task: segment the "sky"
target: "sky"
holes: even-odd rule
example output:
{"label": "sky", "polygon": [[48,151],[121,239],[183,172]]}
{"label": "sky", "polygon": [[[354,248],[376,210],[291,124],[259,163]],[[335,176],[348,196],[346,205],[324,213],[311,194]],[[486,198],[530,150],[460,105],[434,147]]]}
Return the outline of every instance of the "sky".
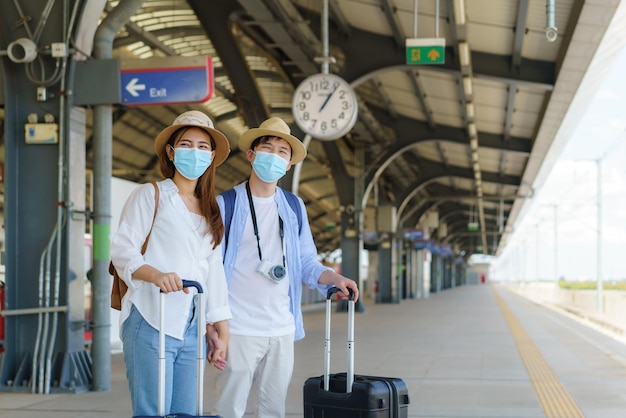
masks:
{"label": "sky", "polygon": [[[576,128],[574,135],[568,139],[557,162],[541,187],[537,189],[533,203],[516,228],[506,248],[494,264],[496,278],[514,280],[523,278],[527,280],[553,280],[560,277],[569,280],[597,280],[598,275],[604,280],[626,280],[626,264],[623,259],[626,248],[626,76],[626,45],[616,58]],[[598,189],[598,176],[602,183]]]}

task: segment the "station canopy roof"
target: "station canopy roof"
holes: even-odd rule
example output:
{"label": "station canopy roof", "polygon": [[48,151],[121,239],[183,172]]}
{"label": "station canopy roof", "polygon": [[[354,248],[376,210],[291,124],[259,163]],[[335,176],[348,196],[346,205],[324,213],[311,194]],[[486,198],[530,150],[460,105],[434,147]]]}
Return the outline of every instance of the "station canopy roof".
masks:
{"label": "station canopy roof", "polygon": [[[552,17],[548,0],[446,0],[436,1],[384,0],[329,0],[327,21],[324,17],[323,0],[146,0],[114,39],[114,57],[122,59],[211,56],[214,75],[214,96],[205,103],[130,107],[115,105],[113,133],[113,175],[142,183],[161,178],[152,146],[156,134],[182,111],[199,108],[209,114],[231,142],[231,156],[218,170],[217,190],[222,191],[245,180],[251,168],[237,144],[240,134],[273,115],[286,120],[295,136],[308,143],[308,158],[280,184],[289,190],[297,177],[297,193],[304,199],[319,252],[331,252],[340,247],[342,212],[362,214],[365,245],[375,245],[381,238],[375,207],[393,206],[399,231],[427,229],[431,240],[450,247],[454,254],[498,254],[533,192],[533,188],[547,172],[586,106],[614,51],[598,49],[617,8],[619,1],[556,0],[553,18],[557,36],[550,42],[545,31]],[[308,140],[294,122],[292,103],[293,91],[306,76],[323,71],[320,62],[325,46],[333,60],[328,70],[350,82],[358,96],[358,119],[352,131],[334,141]],[[407,39],[445,39],[443,64],[407,64]],[[102,17],[115,12],[118,2],[109,0]],[[605,64],[593,64],[595,55],[602,54]],[[88,161],[93,160],[90,138],[87,143]]]}

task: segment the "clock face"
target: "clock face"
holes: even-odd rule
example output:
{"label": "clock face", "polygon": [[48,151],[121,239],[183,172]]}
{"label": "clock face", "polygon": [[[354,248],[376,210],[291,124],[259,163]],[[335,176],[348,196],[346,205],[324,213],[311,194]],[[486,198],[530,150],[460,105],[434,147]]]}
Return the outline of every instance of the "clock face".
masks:
{"label": "clock face", "polygon": [[358,107],[356,96],[349,83],[334,74],[315,74],[305,79],[295,90],[293,99],[292,108],[295,121],[302,131],[317,139],[326,140],[335,140],[349,132],[357,121]]}

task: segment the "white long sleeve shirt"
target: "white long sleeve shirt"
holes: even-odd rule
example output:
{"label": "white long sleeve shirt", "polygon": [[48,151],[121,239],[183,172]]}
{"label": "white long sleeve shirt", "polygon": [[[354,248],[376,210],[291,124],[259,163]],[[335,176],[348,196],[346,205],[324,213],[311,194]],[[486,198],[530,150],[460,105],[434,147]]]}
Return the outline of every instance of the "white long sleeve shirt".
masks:
{"label": "white long sleeve shirt", "polygon": [[[155,194],[154,187],[150,184],[140,185],[129,197],[121,213],[119,226],[111,244],[111,258],[120,276],[129,288],[121,303],[120,326],[128,317],[133,304],[152,327],[159,330],[159,288],[151,283],[132,278],[133,273],[145,263],[163,272],[176,272],[182,279],[198,281],[204,289],[204,301],[205,323],[212,323],[232,318],[228,300],[228,292],[223,265],[221,245],[213,249],[213,238],[203,217],[189,212],[181,198],[174,182],[170,178],[157,183],[160,191],[158,209],[145,254],[141,255],[141,248],[150,229],[154,214]],[[182,340],[195,290],[189,293],[173,292],[165,295],[165,334]],[[201,327],[203,334],[206,327]]]}

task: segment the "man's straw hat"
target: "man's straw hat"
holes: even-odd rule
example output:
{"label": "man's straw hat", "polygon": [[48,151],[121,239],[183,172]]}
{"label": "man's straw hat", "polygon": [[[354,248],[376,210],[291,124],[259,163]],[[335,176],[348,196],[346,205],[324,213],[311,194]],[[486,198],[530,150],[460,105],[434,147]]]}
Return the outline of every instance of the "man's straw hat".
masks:
{"label": "man's straw hat", "polygon": [[289,126],[280,118],[276,117],[272,117],[262,122],[258,128],[252,128],[242,134],[239,139],[238,144],[239,148],[244,152],[248,150],[253,142],[258,138],[266,136],[277,137],[282,138],[290,144],[292,153],[291,160],[292,164],[295,164],[303,160],[307,154],[306,148],[300,140],[291,134]]}

